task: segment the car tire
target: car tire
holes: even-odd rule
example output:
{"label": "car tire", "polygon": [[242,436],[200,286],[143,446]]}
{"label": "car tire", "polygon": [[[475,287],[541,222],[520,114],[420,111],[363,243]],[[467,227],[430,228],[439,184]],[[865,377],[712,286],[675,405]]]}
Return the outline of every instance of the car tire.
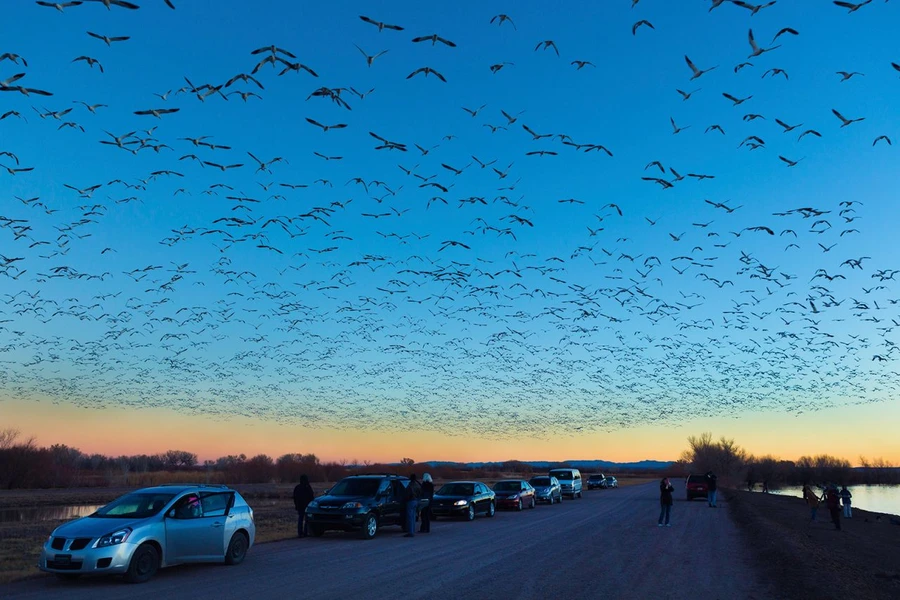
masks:
{"label": "car tire", "polygon": [[249,548],[249,539],[246,533],[239,531],[234,533],[229,543],[225,556],[225,565],[239,565],[245,558]]}
{"label": "car tire", "polygon": [[141,545],[136,549],[131,558],[126,572],[124,578],[128,583],[144,583],[153,577],[159,569],[160,561],[160,556],[156,547],[148,543]]}
{"label": "car tire", "polygon": [[536,508],[536,500],[534,496],[531,497],[530,509],[532,509]]}
{"label": "car tire", "polygon": [[474,521],[476,514],[475,508],[473,503],[472,505],[470,502],[466,516],[466,520],[470,521]]}
{"label": "car tire", "polygon": [[368,513],[364,521],[360,534],[361,539],[368,540],[375,538],[378,528],[378,523],[376,515],[373,513]]}
{"label": "car tire", "polygon": [[488,517],[492,517],[495,515],[496,509],[495,504],[492,500],[488,505],[488,509],[486,515]]}
{"label": "car tire", "polygon": [[522,501],[521,498],[518,501],[516,509],[520,512],[523,510],[524,506]]}
{"label": "car tire", "polygon": [[325,531],[323,526],[314,524],[308,526],[309,533],[314,537],[322,537]]}

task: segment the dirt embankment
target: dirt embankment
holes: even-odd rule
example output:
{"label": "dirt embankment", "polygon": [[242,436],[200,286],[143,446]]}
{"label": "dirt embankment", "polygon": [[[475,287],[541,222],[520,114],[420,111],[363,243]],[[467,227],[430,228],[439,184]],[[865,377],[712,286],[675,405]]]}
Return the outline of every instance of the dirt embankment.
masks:
{"label": "dirt embankment", "polygon": [[824,505],[819,508],[816,522],[810,522],[810,512],[805,502],[799,498],[733,490],[726,490],[733,517],[751,550],[762,575],[779,590],[779,597],[803,599],[844,598],[865,598],[869,600],[895,600],[900,597],[900,528],[888,515],[853,509],[853,519],[841,519],[842,531],[836,530]]}

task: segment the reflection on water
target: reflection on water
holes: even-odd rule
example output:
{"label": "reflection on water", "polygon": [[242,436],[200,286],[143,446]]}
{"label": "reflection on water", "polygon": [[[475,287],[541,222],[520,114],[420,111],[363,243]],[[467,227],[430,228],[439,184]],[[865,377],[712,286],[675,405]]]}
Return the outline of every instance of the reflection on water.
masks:
{"label": "reflection on water", "polygon": [[85,516],[93,513],[103,505],[72,505],[68,506],[35,507],[31,508],[0,509],[0,523],[25,522],[31,522],[57,520],[68,520]]}
{"label": "reflection on water", "polygon": [[[848,487],[852,494],[852,507],[869,511],[889,514],[900,515],[900,485],[861,485]],[[802,486],[786,486],[779,489],[770,489],[772,493],[802,498]],[[823,491],[819,489],[819,494]]]}

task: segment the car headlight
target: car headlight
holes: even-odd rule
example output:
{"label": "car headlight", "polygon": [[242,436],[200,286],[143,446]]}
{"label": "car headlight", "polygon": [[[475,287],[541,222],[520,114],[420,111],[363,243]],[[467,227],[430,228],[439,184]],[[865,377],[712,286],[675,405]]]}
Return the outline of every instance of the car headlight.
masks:
{"label": "car headlight", "polygon": [[341,506],[342,511],[343,510],[348,510],[359,509],[363,507],[362,503],[356,502],[348,502]]}
{"label": "car headlight", "polygon": [[515,500],[519,498],[518,494],[514,494],[507,497],[508,500]]}
{"label": "car headlight", "polygon": [[464,506],[468,504],[468,501],[466,500],[458,500],[454,502],[454,506]]}
{"label": "car headlight", "polygon": [[307,506],[307,508],[318,508],[319,505],[317,501],[316,500],[312,500]]}
{"label": "car headlight", "polygon": [[133,529],[126,527],[100,537],[96,545],[99,548],[120,544],[126,541]]}

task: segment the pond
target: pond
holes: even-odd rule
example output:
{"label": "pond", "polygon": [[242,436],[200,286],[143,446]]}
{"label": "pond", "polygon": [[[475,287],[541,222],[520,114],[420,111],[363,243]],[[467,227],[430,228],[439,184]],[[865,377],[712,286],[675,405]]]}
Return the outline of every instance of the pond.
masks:
{"label": "pond", "polygon": [[[852,507],[865,510],[896,515],[900,515],[900,485],[859,485],[848,487],[852,494]],[[770,489],[771,493],[802,498],[802,486],[786,486],[778,489]]]}
{"label": "pond", "polygon": [[56,520],[69,520],[85,516],[93,513],[103,505],[70,505],[66,506],[49,506],[20,508],[0,509],[0,523],[27,522],[49,521]]}

